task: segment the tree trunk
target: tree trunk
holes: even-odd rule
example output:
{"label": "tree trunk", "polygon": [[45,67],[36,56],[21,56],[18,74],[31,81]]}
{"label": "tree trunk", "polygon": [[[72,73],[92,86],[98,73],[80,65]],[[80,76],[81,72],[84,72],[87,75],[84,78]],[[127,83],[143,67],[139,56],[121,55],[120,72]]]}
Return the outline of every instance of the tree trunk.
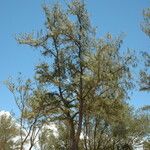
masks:
{"label": "tree trunk", "polygon": [[71,141],[71,145],[69,150],[78,150],[78,143],[76,143],[76,141],[72,139]]}
{"label": "tree trunk", "polygon": [[74,124],[73,120],[71,120],[69,121],[70,127],[70,133],[69,146],[69,150],[78,150],[78,144],[76,140],[76,136],[75,131]]}

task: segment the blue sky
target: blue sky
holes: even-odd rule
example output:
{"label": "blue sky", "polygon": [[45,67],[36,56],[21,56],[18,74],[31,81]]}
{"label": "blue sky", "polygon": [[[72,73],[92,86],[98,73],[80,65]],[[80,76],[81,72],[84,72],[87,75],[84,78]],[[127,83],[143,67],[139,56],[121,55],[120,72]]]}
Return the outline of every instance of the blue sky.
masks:
{"label": "blue sky", "polygon": [[[34,66],[40,61],[40,56],[38,52],[34,51],[28,46],[18,45],[15,39],[15,35],[19,33],[31,32],[39,30],[44,27],[44,16],[41,5],[48,2],[51,6],[55,2],[60,1],[62,2],[64,0],[4,0],[0,0],[0,70],[1,68],[0,77],[0,110],[15,110],[16,108],[14,104],[13,98],[10,92],[6,88],[3,84],[4,79],[5,80],[10,76],[17,78],[18,72],[22,72],[25,77],[32,77],[34,74]],[[117,35],[123,32],[127,35],[124,40],[123,48],[130,48],[138,52],[141,50],[149,51],[150,47],[150,39],[142,32],[140,28],[140,24],[143,18],[142,13],[143,9],[150,6],[149,0],[86,0],[87,6],[91,20],[92,24],[97,27],[98,36],[104,36],[105,33],[109,32],[113,34],[113,35]],[[150,93],[134,91],[131,99],[130,103],[138,107],[146,104],[150,104]]]}

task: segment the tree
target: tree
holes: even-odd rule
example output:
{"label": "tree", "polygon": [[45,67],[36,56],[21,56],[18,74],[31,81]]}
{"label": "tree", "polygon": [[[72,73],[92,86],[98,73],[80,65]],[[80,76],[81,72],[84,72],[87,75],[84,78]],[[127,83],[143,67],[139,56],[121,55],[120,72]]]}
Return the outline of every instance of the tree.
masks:
{"label": "tree", "polygon": [[149,37],[150,37],[150,8],[148,8],[143,11],[144,21],[142,25],[142,29],[145,34]]}
{"label": "tree", "polygon": [[12,116],[7,114],[8,113],[4,113],[0,115],[0,144],[1,150],[12,150],[16,149],[16,150],[18,149],[19,141],[19,127],[16,123]]}
{"label": "tree", "polygon": [[[138,113],[133,110],[129,105],[125,104],[121,104],[122,107],[117,107],[120,105],[116,105],[117,109],[116,109],[114,114],[106,114],[105,112],[98,114],[99,113],[93,114],[92,112],[87,115],[89,116],[85,118],[85,121],[83,127],[83,138],[81,142],[82,146],[81,147],[85,150],[114,150],[123,149],[123,147],[126,147],[126,149],[134,149],[135,145],[139,145],[143,144],[141,143],[144,139],[146,140],[150,132],[149,123],[150,119],[146,113]],[[114,105],[110,108],[115,109]]]}
{"label": "tree", "polygon": [[[93,114],[92,112],[87,116],[89,117],[84,118],[83,125],[82,133],[81,134],[79,144],[79,149],[82,150],[131,150],[135,149],[135,148],[143,145],[148,146],[148,137],[150,133],[150,129],[149,124],[150,119],[145,109],[145,108],[140,109],[136,111],[135,111],[130,107],[128,105],[124,105],[122,109],[120,114],[116,116],[114,115],[110,115],[105,118],[107,114]],[[50,126],[45,127],[40,136],[40,140],[41,149],[43,150],[52,149],[57,150],[68,149],[69,143],[68,145],[69,140],[68,135],[68,128],[62,124],[58,124],[60,125],[56,125],[57,129],[57,132],[49,128]]]}
{"label": "tree", "polygon": [[18,122],[19,128],[19,132],[18,136],[20,141],[18,146],[19,148],[19,150],[24,150],[26,146],[27,148],[28,146],[29,150],[33,149],[34,146],[35,148],[38,139],[39,133],[43,125],[42,118],[40,117],[39,110],[35,110],[33,113],[31,110],[31,106],[30,102],[31,96],[33,99],[33,95],[36,95],[32,89],[33,89],[32,84],[30,79],[23,81],[22,77],[20,75],[17,80],[17,82],[15,82],[11,79],[5,81],[5,83],[12,94],[13,94],[15,102],[19,110]]}
{"label": "tree", "polygon": [[[21,44],[26,44],[38,49],[42,50],[42,55],[50,59],[48,60],[50,61],[39,64],[36,68],[36,80],[45,87],[42,98],[38,99],[33,96],[34,100],[36,99],[36,105],[32,105],[32,112],[38,108],[40,108],[42,116],[49,116],[49,120],[56,123],[61,121],[69,131],[69,145],[68,149],[73,150],[78,150],[79,148],[80,136],[83,130],[84,116],[87,117],[93,111],[103,114],[104,111],[109,117],[109,114],[114,113],[114,114],[118,111],[117,107],[120,107],[127,95],[127,91],[132,87],[130,67],[134,62],[134,58],[129,51],[121,56],[120,49],[122,42],[122,38],[118,37],[113,39],[111,35],[107,33],[106,38],[101,39],[97,39],[91,26],[87,11],[85,7],[85,3],[78,0],[73,0],[71,4],[67,4],[67,11],[63,10],[59,4],[56,4],[51,10],[46,6],[43,8],[46,16],[46,23],[45,21],[46,30],[39,32],[36,37],[35,34],[25,34],[18,36],[17,41]],[[116,111],[112,112],[114,107]]]}
{"label": "tree", "polygon": [[150,148],[150,140],[146,141],[144,143],[144,150],[149,150]]}
{"label": "tree", "polygon": [[[39,141],[40,149],[43,150],[49,150],[47,149],[56,150],[65,150],[69,148],[69,142],[68,138],[69,134],[66,127],[65,126],[61,124],[62,125],[55,125],[55,129],[53,125],[51,128],[51,125],[47,126],[45,126],[42,130],[41,134],[40,135]],[[57,128],[57,132],[56,130]]]}
{"label": "tree", "polygon": [[[148,53],[143,53],[143,55],[145,59],[145,70],[141,71],[141,81],[142,85],[141,86],[141,90],[148,91],[150,91],[150,75],[149,71],[150,65],[150,54]],[[150,8],[146,9],[145,9],[143,13],[144,19],[144,23],[142,25],[142,29],[145,34],[149,37],[150,37]]]}
{"label": "tree", "polygon": [[[144,150],[148,150],[150,147],[150,128],[147,133],[148,133],[146,137],[143,142],[143,146]],[[148,116],[150,120],[150,105],[147,105],[141,108],[142,112]],[[148,125],[150,126],[150,122]]]}

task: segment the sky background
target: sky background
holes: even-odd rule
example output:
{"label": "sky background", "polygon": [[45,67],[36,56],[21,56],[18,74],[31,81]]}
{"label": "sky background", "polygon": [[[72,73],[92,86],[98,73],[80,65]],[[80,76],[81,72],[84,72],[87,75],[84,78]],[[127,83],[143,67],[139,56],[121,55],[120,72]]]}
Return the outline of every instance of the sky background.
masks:
{"label": "sky background", "polygon": [[[0,0],[0,110],[12,111],[10,110],[16,111],[16,107],[14,103],[12,95],[5,86],[2,82],[11,76],[16,79],[20,71],[24,77],[32,77],[34,74],[34,67],[40,60],[40,56],[38,51],[33,51],[30,47],[22,45],[17,44],[15,37],[17,34],[26,32],[29,33],[35,31],[39,31],[44,28],[44,20],[45,20],[41,5],[47,3],[51,5],[55,2],[63,2],[63,0],[4,0]],[[123,45],[124,49],[130,48],[134,50],[138,53],[139,51],[143,50],[148,52],[150,47],[150,39],[142,32],[140,28],[140,24],[143,19],[142,13],[143,9],[150,6],[150,0],[86,0],[87,6],[91,20],[93,26],[97,27],[97,32],[98,36],[102,37],[108,32],[114,35],[117,35],[123,32],[126,34]],[[130,103],[136,107],[139,107],[150,103],[150,93],[144,92],[140,92],[135,89],[131,97]]]}

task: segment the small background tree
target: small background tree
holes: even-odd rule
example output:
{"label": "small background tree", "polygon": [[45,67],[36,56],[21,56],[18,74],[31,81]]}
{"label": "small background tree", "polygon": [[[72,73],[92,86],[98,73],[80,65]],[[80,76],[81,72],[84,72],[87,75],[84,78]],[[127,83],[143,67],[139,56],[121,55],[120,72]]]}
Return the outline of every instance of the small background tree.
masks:
{"label": "small background tree", "polygon": [[4,112],[4,114],[3,112],[2,114],[3,110],[0,115],[0,149],[3,150],[12,150],[17,149],[15,150],[19,149],[19,128],[20,128],[19,126],[14,119],[10,114]]}

